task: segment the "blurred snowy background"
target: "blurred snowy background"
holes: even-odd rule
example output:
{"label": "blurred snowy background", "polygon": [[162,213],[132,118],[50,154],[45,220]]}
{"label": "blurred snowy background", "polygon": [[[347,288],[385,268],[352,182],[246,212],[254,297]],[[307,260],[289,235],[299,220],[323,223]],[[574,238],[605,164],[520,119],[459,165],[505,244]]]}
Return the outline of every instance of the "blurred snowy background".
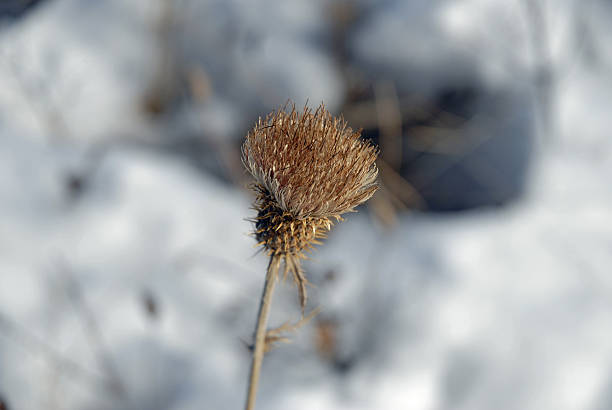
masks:
{"label": "blurred snowy background", "polygon": [[[604,0],[439,0],[418,1],[320,0],[0,0],[0,409],[32,409],[239,409],[245,399],[250,344],[266,263],[248,235],[251,197],[238,152],[242,139],[257,118],[291,99],[299,106],[324,102],[381,147],[381,189],[369,205],[336,227],[305,267],[312,287],[309,308],[322,307],[318,316],[265,358],[258,403],[260,409],[574,409],[612,409],[612,119],[612,3]],[[274,297],[272,326],[300,317],[295,289],[287,282]]]}

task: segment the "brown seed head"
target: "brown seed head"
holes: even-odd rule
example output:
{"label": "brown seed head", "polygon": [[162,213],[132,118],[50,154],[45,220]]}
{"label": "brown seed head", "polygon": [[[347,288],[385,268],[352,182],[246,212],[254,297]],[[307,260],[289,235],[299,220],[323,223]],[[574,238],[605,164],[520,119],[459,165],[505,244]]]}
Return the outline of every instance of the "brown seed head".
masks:
{"label": "brown seed head", "polygon": [[360,131],[353,131],[342,118],[334,118],[322,104],[313,112],[306,107],[302,113],[297,113],[293,105],[290,110],[282,109],[269,114],[264,120],[260,118],[255,126],[248,134],[242,148],[242,161],[255,180],[256,199],[255,208],[258,213],[255,223],[255,236],[268,252],[285,260],[285,274],[291,272],[299,288],[301,305],[303,310],[306,302],[306,280],[300,267],[299,259],[304,257],[303,252],[311,249],[332,227],[332,219],[341,220],[341,214],[349,212],[372,196],[377,188],[376,148],[360,139]]}
{"label": "brown seed head", "polygon": [[376,190],[377,168],[375,164],[377,152],[372,145],[360,139],[360,131],[353,131],[342,118],[333,118],[322,104],[314,113],[306,107],[303,113],[298,114],[293,106],[290,112],[279,110],[268,115],[264,120],[260,118],[254,129],[250,131],[243,146],[243,162],[258,183],[268,191],[280,208],[298,219],[309,217],[330,218],[351,211],[358,205],[370,198]]}

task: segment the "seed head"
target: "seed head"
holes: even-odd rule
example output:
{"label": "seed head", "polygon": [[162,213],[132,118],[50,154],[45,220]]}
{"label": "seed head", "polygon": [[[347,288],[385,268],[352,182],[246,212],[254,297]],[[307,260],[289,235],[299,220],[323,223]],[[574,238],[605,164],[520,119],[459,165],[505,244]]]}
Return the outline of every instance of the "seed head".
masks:
{"label": "seed head", "polygon": [[270,255],[278,255],[285,259],[285,274],[292,271],[299,285],[305,284],[298,260],[304,257],[303,251],[311,249],[331,228],[333,219],[339,221],[343,213],[354,211],[355,207],[369,199],[377,189],[376,148],[360,138],[360,131],[353,131],[342,118],[332,117],[322,103],[314,112],[306,107],[302,113],[297,113],[294,106],[273,112],[264,119],[260,118],[255,126],[248,134],[242,148],[242,161],[255,180],[254,188],[257,194],[255,205],[258,214],[255,220],[255,237]]}
{"label": "seed head", "polygon": [[322,103],[314,113],[307,108],[299,115],[292,106],[291,111],[279,110],[268,115],[264,121],[260,118],[254,129],[250,131],[243,146],[243,162],[258,184],[266,190],[276,202],[279,208],[298,219],[309,217],[330,218],[351,211],[358,205],[370,198],[376,190],[377,168],[375,164],[377,152],[373,146],[360,139],[360,131],[353,131],[342,118],[333,118]]}

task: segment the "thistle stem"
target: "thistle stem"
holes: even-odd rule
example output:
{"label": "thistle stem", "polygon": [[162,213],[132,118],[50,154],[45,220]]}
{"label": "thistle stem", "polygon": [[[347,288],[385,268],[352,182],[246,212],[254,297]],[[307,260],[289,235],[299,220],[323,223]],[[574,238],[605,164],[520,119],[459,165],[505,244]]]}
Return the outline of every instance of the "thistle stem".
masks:
{"label": "thistle stem", "polygon": [[265,280],[264,288],[259,309],[255,333],[255,341],[249,381],[246,410],[254,410],[255,402],[261,367],[265,350],[266,338],[266,329],[274,287],[276,283],[281,260],[280,256],[274,254],[270,259]]}

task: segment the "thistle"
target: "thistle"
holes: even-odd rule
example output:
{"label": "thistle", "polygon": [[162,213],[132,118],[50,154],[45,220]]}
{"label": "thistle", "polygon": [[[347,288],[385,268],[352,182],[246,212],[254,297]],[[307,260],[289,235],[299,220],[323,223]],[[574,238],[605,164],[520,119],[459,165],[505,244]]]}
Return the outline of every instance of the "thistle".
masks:
{"label": "thistle", "polygon": [[260,118],[255,126],[248,134],[242,148],[242,161],[255,180],[253,187],[257,195],[254,206],[256,212],[254,236],[270,258],[257,323],[252,367],[246,409],[253,409],[261,364],[268,339],[265,331],[274,285],[279,275],[280,265],[284,265],[284,277],[291,274],[297,286],[303,316],[307,299],[306,286],[308,282],[301,267],[301,261],[309,251],[325,237],[334,223],[342,220],[341,214],[354,211],[355,207],[369,199],[377,189],[376,148],[360,138],[360,131],[353,131],[342,118],[334,118],[321,104],[314,112],[307,108],[301,113],[297,113],[293,105],[290,111],[281,109],[268,115],[264,120]]}

